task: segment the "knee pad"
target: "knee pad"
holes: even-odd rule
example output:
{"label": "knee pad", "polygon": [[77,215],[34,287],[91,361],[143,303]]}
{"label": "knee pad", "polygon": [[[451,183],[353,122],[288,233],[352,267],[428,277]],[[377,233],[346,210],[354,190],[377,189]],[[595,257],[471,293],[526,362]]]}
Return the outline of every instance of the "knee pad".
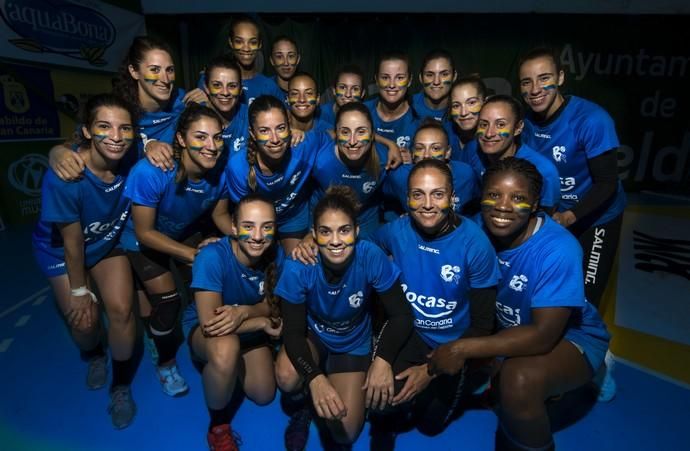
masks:
{"label": "knee pad", "polygon": [[159,336],[166,335],[172,332],[177,321],[181,307],[181,297],[176,290],[165,293],[149,295],[149,299],[152,309],[150,317],[150,330],[154,336]]}

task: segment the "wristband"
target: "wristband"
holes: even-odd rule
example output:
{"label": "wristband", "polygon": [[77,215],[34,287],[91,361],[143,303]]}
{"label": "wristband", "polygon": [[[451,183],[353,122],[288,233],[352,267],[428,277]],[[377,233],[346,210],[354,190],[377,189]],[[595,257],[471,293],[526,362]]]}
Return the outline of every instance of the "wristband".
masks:
{"label": "wristband", "polygon": [[143,152],[146,153],[147,151],[147,146],[150,142],[154,142],[158,140],[154,139],[143,138]]}
{"label": "wristband", "polygon": [[95,294],[89,290],[86,286],[82,286],[74,289],[71,289],[71,295],[74,296],[81,296],[90,295],[92,301],[96,304],[98,303],[98,300]]}

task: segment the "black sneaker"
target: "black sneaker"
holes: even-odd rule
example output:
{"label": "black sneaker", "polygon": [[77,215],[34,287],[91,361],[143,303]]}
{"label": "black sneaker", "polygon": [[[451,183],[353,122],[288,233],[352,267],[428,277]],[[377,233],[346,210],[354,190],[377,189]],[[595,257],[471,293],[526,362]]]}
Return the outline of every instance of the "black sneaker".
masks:
{"label": "black sneaker", "polygon": [[113,426],[117,429],[122,429],[130,425],[134,418],[137,410],[131,395],[131,391],[130,386],[120,385],[113,388],[110,395],[111,401],[108,410]]}
{"label": "black sneaker", "polygon": [[294,412],[291,416],[287,427],[284,436],[285,447],[287,451],[301,451],[305,449],[309,436],[310,426],[312,419],[310,409],[305,407]]}

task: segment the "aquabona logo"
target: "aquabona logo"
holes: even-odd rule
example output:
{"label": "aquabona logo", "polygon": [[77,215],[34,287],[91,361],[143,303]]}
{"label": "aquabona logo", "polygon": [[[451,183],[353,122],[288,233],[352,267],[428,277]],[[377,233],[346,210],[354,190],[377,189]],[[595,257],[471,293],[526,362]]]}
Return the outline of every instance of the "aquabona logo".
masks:
{"label": "aquabona logo", "polygon": [[7,0],[0,4],[0,18],[20,37],[7,41],[13,45],[28,52],[39,53],[51,53],[86,61],[94,66],[103,66],[108,63],[103,57],[107,49],[115,42],[116,30],[113,24],[106,17],[96,10],[64,0]]}

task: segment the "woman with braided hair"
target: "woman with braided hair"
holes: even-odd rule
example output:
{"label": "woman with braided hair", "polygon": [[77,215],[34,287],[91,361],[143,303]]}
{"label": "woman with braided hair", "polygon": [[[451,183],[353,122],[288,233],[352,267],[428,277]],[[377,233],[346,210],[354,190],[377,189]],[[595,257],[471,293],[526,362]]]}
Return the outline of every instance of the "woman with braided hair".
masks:
{"label": "woman with braided hair", "polygon": [[545,405],[546,399],[574,389],[588,382],[603,364],[610,337],[595,308],[585,297],[582,270],[582,250],[576,238],[539,209],[542,176],[535,166],[525,159],[508,157],[487,168],[483,179],[482,214],[485,230],[496,250],[501,273],[496,302],[496,316],[499,333],[487,336],[464,337],[435,349],[430,358],[429,367],[432,374],[457,374],[468,359],[502,357],[497,386],[500,402],[496,449],[504,451],[553,450],[554,444]]}
{"label": "woman with braided hair", "polygon": [[203,364],[202,378],[205,398],[210,417],[208,443],[211,450],[237,450],[234,434],[229,424],[231,418],[228,407],[237,379],[241,382],[243,390],[251,400],[260,405],[266,405],[272,401],[275,393],[275,381],[273,373],[273,355],[268,336],[277,337],[281,330],[280,313],[273,291],[277,276],[277,264],[281,262],[282,251],[274,242],[276,227],[273,204],[257,194],[253,193],[241,199],[236,208],[231,228],[231,235],[204,247],[195,258],[191,287],[194,291],[194,301],[185,311],[183,322],[192,357]]}
{"label": "woman with braided hair", "polygon": [[249,146],[232,156],[226,168],[228,188],[231,201],[236,202],[253,191],[273,202],[276,212],[276,222],[279,233],[276,237],[287,252],[291,251],[309,231],[309,217],[308,202],[311,195],[310,177],[319,153],[323,151],[332,149],[333,141],[327,133],[315,132],[307,133],[303,141],[295,146],[291,144],[292,133],[287,112],[282,101],[272,96],[260,96],[254,100],[249,108],[250,136]]}

